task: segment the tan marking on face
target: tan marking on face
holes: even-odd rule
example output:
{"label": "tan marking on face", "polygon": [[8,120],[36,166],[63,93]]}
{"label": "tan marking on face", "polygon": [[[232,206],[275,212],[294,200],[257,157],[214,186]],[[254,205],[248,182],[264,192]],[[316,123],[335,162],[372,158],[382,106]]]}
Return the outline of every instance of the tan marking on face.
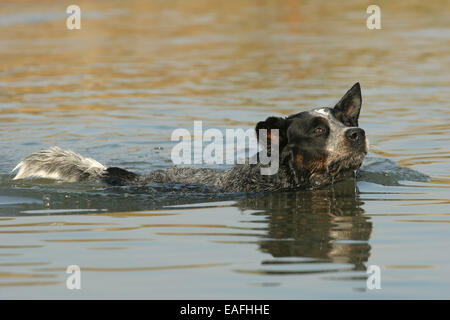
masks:
{"label": "tan marking on face", "polygon": [[271,132],[269,131],[267,134],[268,143],[279,144],[279,136],[272,136]]}
{"label": "tan marking on face", "polygon": [[303,167],[303,156],[300,154],[299,153],[296,157],[296,164],[298,169],[304,168]]}
{"label": "tan marking on face", "polygon": [[303,171],[311,173],[326,170],[327,164],[327,160],[328,156],[326,154],[322,154],[317,156],[313,159],[309,160],[305,163],[303,157],[300,153],[299,155],[297,155],[295,159],[296,165],[298,170],[303,170]]}
{"label": "tan marking on face", "polygon": [[328,156],[325,154],[321,154],[314,158],[309,165],[311,172],[314,172],[326,170],[327,166],[327,162]]}

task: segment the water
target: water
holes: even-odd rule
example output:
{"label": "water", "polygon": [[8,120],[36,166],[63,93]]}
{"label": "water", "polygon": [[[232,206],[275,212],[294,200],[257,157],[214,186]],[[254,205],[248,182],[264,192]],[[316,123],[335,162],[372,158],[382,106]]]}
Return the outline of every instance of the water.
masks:
{"label": "water", "polygon": [[[3,3],[0,15],[0,226],[0,298],[250,298],[279,299],[318,298],[450,298],[449,213],[449,119],[449,4],[445,1],[400,1],[381,3],[383,30],[367,30],[365,6],[353,0],[343,3],[280,1],[232,1],[223,2],[105,1],[82,3],[82,30],[70,31],[65,28],[65,7],[53,2]],[[198,187],[152,186],[145,188],[108,187],[93,183],[62,184],[44,180],[12,181],[10,173],[19,160],[30,153],[54,145],[69,148],[111,166],[120,166],[141,173],[170,166],[171,132],[180,127],[192,130],[194,120],[202,120],[205,127],[246,129],[270,115],[286,115],[333,104],[358,80],[362,86],[364,100],[359,124],[368,134],[372,148],[358,176],[320,190],[255,195],[210,193]],[[82,268],[82,290],[66,290],[66,267],[75,264]],[[366,289],[367,269],[371,264],[381,267],[381,290]]]}

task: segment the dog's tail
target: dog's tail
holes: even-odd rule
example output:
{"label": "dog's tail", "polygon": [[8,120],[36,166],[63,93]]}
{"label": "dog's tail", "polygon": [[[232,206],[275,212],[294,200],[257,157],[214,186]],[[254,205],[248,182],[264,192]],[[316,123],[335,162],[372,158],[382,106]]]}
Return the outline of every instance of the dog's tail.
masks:
{"label": "dog's tail", "polygon": [[125,181],[137,178],[137,175],[126,170],[114,167],[107,167],[93,159],[84,157],[70,150],[64,150],[58,147],[52,147],[52,148],[34,153],[28,156],[19,163],[12,171],[18,171],[13,180],[32,178],[44,178],[70,182],[96,180],[102,180],[113,185],[123,185]]}

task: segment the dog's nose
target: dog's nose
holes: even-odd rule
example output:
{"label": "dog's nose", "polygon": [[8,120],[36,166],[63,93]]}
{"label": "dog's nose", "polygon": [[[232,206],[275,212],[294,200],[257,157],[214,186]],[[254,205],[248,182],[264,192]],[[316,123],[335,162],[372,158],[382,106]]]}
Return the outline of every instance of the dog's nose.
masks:
{"label": "dog's nose", "polygon": [[359,128],[354,128],[347,130],[345,135],[347,139],[353,142],[362,141],[365,137],[365,132],[363,129]]}

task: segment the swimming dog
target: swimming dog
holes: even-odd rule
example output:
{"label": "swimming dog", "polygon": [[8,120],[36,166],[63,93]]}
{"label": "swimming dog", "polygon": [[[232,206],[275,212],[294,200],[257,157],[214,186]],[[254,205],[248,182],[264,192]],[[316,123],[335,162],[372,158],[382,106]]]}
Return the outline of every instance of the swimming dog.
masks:
{"label": "swimming dog", "polygon": [[[360,84],[356,83],[340,100],[334,107],[318,108],[284,117],[269,117],[264,121],[258,122],[255,129],[258,137],[260,132],[266,132],[267,142],[266,153],[278,147],[279,163],[278,171],[272,175],[261,175],[261,163],[252,163],[238,164],[227,170],[203,168],[186,168],[174,167],[154,171],[146,175],[140,175],[118,167],[107,167],[92,159],[84,157],[74,152],[55,147],[31,154],[20,162],[12,171],[18,170],[14,180],[35,177],[53,179],[70,182],[96,180],[112,185],[177,184],[200,184],[214,187],[224,192],[257,192],[299,189],[315,189],[354,175],[361,165],[369,146],[364,130],[359,127],[358,122],[362,101]],[[278,130],[278,139],[272,139],[271,133],[274,128]]]}

